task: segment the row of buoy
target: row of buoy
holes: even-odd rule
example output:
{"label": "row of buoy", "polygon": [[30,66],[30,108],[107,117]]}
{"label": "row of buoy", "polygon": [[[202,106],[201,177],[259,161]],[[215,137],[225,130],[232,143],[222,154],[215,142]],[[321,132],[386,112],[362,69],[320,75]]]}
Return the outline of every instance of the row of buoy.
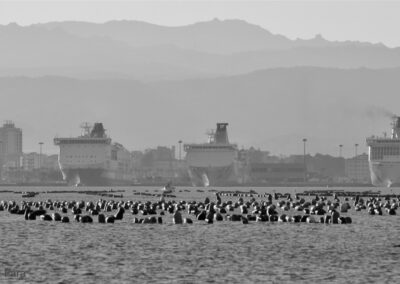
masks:
{"label": "row of buoy", "polygon": [[165,194],[155,194],[143,192],[134,192],[133,195],[140,195],[145,196],[158,197],[163,196],[169,198],[176,198],[176,196],[175,195]]}
{"label": "row of buoy", "polygon": [[[222,193],[219,195],[223,196],[232,197],[254,197],[254,195],[249,193]],[[261,197],[261,195],[256,195],[259,197]]]}
{"label": "row of buoy", "polygon": [[[79,202],[52,202],[49,200],[45,202],[27,202],[28,206],[32,206],[37,208],[41,206],[47,209],[53,210],[57,207],[63,213],[67,213],[67,208],[72,210],[72,214],[81,214],[83,208],[91,213],[91,215],[96,215],[102,210],[108,212],[117,209],[118,206],[123,205],[125,209],[131,208],[132,214],[141,214],[146,215],[156,214],[156,208],[161,209],[170,213],[174,213],[174,208],[173,203],[169,202],[155,203],[148,202],[144,203],[130,201],[126,202],[122,201],[118,203],[113,201],[106,202],[101,199],[96,205],[92,202],[84,203],[83,201]],[[348,198],[344,198],[346,202],[340,202],[336,198],[333,202],[323,197],[319,198],[315,198],[306,202],[302,197],[299,201],[281,200],[277,202],[276,206],[284,211],[288,211],[293,208],[297,211],[302,211],[306,214],[311,214],[322,215],[327,212],[322,208],[328,205],[328,211],[331,209],[339,209],[341,213],[346,213],[351,207],[348,202]],[[217,205],[221,205],[223,211],[227,210],[232,211],[239,206],[243,214],[247,213],[249,207],[253,204],[256,210],[253,210],[253,213],[259,213],[260,205],[265,208],[272,206],[271,201],[257,203],[253,197],[244,204],[243,198],[240,197],[237,202],[227,201],[224,205],[218,195]],[[367,203],[371,214],[375,213],[381,216],[381,207],[385,208],[390,215],[395,215],[398,204],[394,199],[391,204],[388,200],[384,203],[379,203],[379,199],[369,199]],[[4,210],[4,207],[8,207],[9,211],[14,214],[23,214],[24,210],[19,209],[19,207],[14,201],[6,205],[3,201],[0,205],[0,210]],[[360,211],[367,208],[363,199],[355,199],[355,210]],[[200,209],[204,208],[204,205],[210,203],[210,199],[206,198],[203,204],[199,202],[196,206]],[[187,203],[191,206],[195,206],[195,204]],[[374,210],[370,210],[372,206]]]}
{"label": "row of buoy", "polygon": [[[24,212],[25,220],[35,220],[38,215],[40,219],[44,221],[59,221],[63,223],[68,223],[69,221],[68,216],[61,216],[57,211],[51,214],[47,214],[46,210],[41,208],[37,210],[33,210],[32,211],[30,207],[26,207]],[[97,214],[98,222],[101,223],[114,223],[115,220],[122,220],[125,211],[123,207],[119,207],[115,215],[107,216],[103,214]],[[93,223],[93,219],[90,215],[86,215],[76,214],[73,212],[75,221],[83,223]]]}
{"label": "row of buoy", "polygon": [[[311,223],[318,223],[315,217],[311,215],[298,215],[292,216],[284,214],[278,215],[275,211],[270,214],[271,212],[267,214],[253,215],[255,214],[247,214],[247,216],[243,216],[244,213],[242,209],[242,214],[234,214],[230,215],[228,214],[224,216],[219,212],[214,211],[211,206],[208,210],[204,210],[195,214],[197,221],[204,221],[207,223],[213,223],[213,221],[242,221],[243,224],[247,224],[249,221],[266,222],[289,222],[298,223],[302,222]],[[352,220],[351,217],[342,217],[336,210],[332,210],[329,215],[321,216],[319,219],[319,223],[332,224],[351,224]],[[173,224],[180,224],[184,223],[180,211],[176,211],[173,215]]]}
{"label": "row of buoy", "polygon": [[381,194],[379,190],[378,192],[370,191],[358,192],[352,191],[336,190],[338,191],[332,190],[322,191],[316,190],[318,191],[306,191],[299,193],[298,194],[298,195],[305,196],[314,196],[318,195],[329,196],[352,197],[361,196],[375,198],[385,198],[383,199],[392,198],[400,198],[400,195],[391,193],[392,194]]}
{"label": "row of buoy", "polygon": [[[228,200],[223,202],[218,192],[216,202],[211,201],[207,196],[203,202],[169,201],[162,200],[154,202],[149,201],[143,202],[105,200],[101,199],[96,202],[72,201],[22,201],[20,206],[14,201],[0,202],[0,211],[5,209],[12,214],[25,214],[25,220],[34,220],[38,217],[45,221],[54,221],[69,222],[68,216],[61,216],[60,213],[65,214],[70,210],[74,216],[75,221],[83,223],[92,223],[95,215],[100,223],[112,223],[117,220],[121,220],[126,209],[134,215],[149,216],[142,218],[134,218],[132,223],[162,223],[162,217],[157,215],[171,214],[173,223],[177,224],[188,223],[193,223],[191,218],[183,218],[182,213],[186,210],[188,215],[193,215],[197,221],[204,221],[209,224],[218,221],[240,221],[246,225],[249,221],[268,222],[297,222],[335,224],[348,224],[352,223],[351,217],[342,217],[339,213],[347,213],[351,208],[347,197],[341,200],[336,196],[332,201],[323,196],[316,196],[308,201],[297,196],[293,198],[289,195],[274,195],[274,199],[278,199],[275,205],[272,201],[272,195],[268,194],[267,200],[258,201],[253,197],[246,201],[241,195],[236,201]],[[371,215],[383,215],[383,211],[387,211],[389,215],[395,215],[399,204],[399,199],[390,200],[377,198],[371,198],[364,200],[357,196],[352,198],[355,211],[365,210]],[[301,212],[305,215],[295,215],[291,216],[285,212],[290,210]],[[109,212],[117,210],[116,215],[106,216],[100,212]],[[52,214],[47,214],[45,209],[60,211]],[[277,210],[282,210],[283,214],[279,215]],[[240,210],[240,214],[235,214],[235,210]],[[316,218],[312,215],[321,215]]]}

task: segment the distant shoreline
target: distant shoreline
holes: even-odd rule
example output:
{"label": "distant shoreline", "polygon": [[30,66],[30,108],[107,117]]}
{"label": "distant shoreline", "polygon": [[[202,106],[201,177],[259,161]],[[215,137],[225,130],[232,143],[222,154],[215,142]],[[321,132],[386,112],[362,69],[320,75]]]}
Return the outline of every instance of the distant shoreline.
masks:
{"label": "distant shoreline", "polygon": [[[213,186],[206,187],[204,188],[227,187],[231,188],[240,187],[303,187],[324,187],[328,188],[337,187],[347,187],[351,188],[356,187],[375,187],[371,184],[357,183],[334,183],[330,184],[322,183],[274,183],[258,184],[260,183],[252,184],[232,184]],[[0,184],[0,187],[72,187],[74,186],[69,186],[65,183],[22,183],[20,184]],[[81,186],[84,187],[110,187],[114,188],[117,187],[151,187],[162,186],[166,183],[142,183],[144,184],[120,185],[122,186],[116,185],[92,186]],[[174,186],[185,187],[194,187],[190,184],[180,184],[178,183]]]}

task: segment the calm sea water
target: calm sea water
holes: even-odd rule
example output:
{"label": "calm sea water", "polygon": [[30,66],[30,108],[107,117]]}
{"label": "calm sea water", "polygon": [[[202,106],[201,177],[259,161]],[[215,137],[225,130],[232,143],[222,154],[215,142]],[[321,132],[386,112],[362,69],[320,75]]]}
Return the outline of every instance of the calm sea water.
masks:
{"label": "calm sea water", "polygon": [[[127,210],[124,219],[113,224],[99,224],[96,217],[94,224],[67,223],[36,221],[25,221],[23,215],[12,215],[4,211],[0,213],[0,283],[178,283],[264,283],[268,282],[283,283],[293,282],[300,283],[400,283],[400,215],[390,216],[385,212],[383,216],[369,216],[366,211],[355,212],[353,208],[345,215],[353,217],[353,225],[334,225],[299,223],[261,223],[251,222],[247,225],[237,222],[223,221],[208,225],[198,220],[193,224],[173,225],[171,215],[163,216],[164,224],[132,224],[132,214]],[[37,191],[42,192],[32,200],[97,200],[101,197],[75,193],[43,193],[52,190],[63,191],[71,188],[2,188],[0,190]],[[205,196],[215,200],[214,193],[208,191],[200,192],[189,187],[190,193],[179,187],[175,200],[204,200]],[[154,193],[157,188],[114,188],[118,190],[125,190],[123,200],[157,200],[157,198],[134,195],[134,191]],[[2,192],[0,200],[22,200],[19,194]],[[306,189],[292,188],[278,188],[276,192],[301,192]],[[272,188],[254,188],[258,193],[273,192]],[[351,191],[379,190],[374,188],[353,189],[345,189]],[[392,191],[400,194],[400,188]],[[234,188],[240,190],[250,190],[246,188]],[[390,191],[382,188],[383,193]]]}

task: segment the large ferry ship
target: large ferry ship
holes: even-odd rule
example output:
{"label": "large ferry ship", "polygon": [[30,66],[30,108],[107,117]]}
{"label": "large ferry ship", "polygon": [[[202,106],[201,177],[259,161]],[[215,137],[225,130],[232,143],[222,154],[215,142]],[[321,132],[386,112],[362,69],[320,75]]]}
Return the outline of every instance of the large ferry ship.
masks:
{"label": "large ferry ship", "polygon": [[372,184],[376,186],[384,186],[388,187],[400,184],[400,117],[393,117],[392,130],[391,136],[389,138],[385,133],[384,137],[378,137],[374,136],[367,138],[366,142],[369,149],[369,164]]}
{"label": "large ferry ship", "polygon": [[188,167],[188,172],[192,182],[193,186],[220,186],[232,184],[237,182],[237,168],[236,164],[238,152],[236,144],[230,144],[228,138],[227,129],[228,123],[217,123],[216,130],[208,133],[209,138],[207,143],[197,144],[185,144],[184,149],[186,152],[186,160]]}
{"label": "large ferry ship", "polygon": [[59,158],[59,166],[65,181],[70,185],[98,186],[117,185],[127,185],[132,184],[133,178],[131,156],[130,152],[118,143],[112,143],[112,140],[106,134],[102,123],[95,123],[93,127],[86,123],[82,125],[83,131],[82,136],[71,138],[55,138],[54,143],[60,147]]}

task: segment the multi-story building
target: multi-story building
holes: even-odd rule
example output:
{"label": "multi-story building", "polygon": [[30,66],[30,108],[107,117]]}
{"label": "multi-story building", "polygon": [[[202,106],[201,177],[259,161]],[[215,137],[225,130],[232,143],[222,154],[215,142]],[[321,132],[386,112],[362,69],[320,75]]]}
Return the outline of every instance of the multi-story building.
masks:
{"label": "multi-story building", "polygon": [[370,175],[368,159],[368,155],[364,153],[362,154],[357,156],[349,159],[346,159],[345,164],[345,173],[346,177],[355,182],[360,183],[369,183],[371,182]]}
{"label": "multi-story building", "polygon": [[45,170],[59,170],[58,159],[58,155],[50,155],[50,156],[43,154],[41,154],[34,152],[31,153],[23,154],[22,165],[23,170],[28,171],[36,170],[40,169]]}
{"label": "multi-story building", "polygon": [[250,173],[251,181],[255,183],[273,183],[296,182],[300,182],[304,181],[304,165],[301,163],[254,163],[250,165]]}
{"label": "multi-story building", "polygon": [[12,121],[6,121],[0,129],[0,169],[7,168],[17,168],[21,167],[22,163],[22,131],[20,128],[16,128]]}
{"label": "multi-story building", "polygon": [[134,172],[136,178],[138,182],[151,182],[161,183],[171,181],[179,183],[184,179],[187,178],[187,168],[186,161],[182,160],[177,160],[175,157],[175,147],[167,148],[169,147],[158,147],[154,149],[148,149],[143,152],[137,151],[132,152]]}
{"label": "multi-story building", "polygon": [[22,166],[24,170],[29,171],[35,170],[40,168],[41,156],[40,154],[33,152],[32,153],[24,154],[23,155],[23,164]]}

